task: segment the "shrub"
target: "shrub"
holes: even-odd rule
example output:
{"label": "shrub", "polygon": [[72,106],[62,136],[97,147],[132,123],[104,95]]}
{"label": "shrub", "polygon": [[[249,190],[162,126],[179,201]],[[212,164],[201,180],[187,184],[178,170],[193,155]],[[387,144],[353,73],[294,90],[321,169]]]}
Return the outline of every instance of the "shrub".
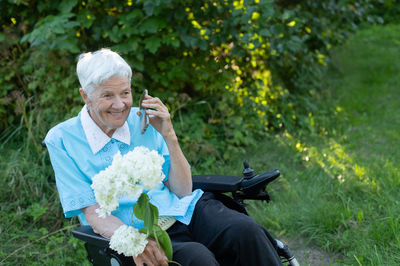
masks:
{"label": "shrub", "polygon": [[[315,72],[327,63],[330,48],[345,40],[348,33],[356,28],[360,22],[373,19],[367,14],[372,5],[367,0],[295,1],[185,1],[181,0],[121,1],[89,1],[65,0],[58,4],[52,1],[35,1],[1,2],[1,9],[7,11],[2,17],[3,31],[0,35],[2,52],[0,80],[0,97],[3,104],[0,108],[0,127],[17,126],[24,117],[34,110],[40,110],[43,119],[50,125],[78,112],[81,105],[78,92],[79,85],[75,73],[76,58],[79,53],[108,47],[122,54],[134,69],[133,88],[137,93],[147,88],[151,94],[159,96],[165,100],[172,112],[180,116],[178,131],[184,145],[195,144],[204,148],[211,143],[216,149],[217,158],[227,158],[238,148],[254,144],[256,138],[264,135],[271,130],[285,128],[293,129],[307,119],[311,106],[303,97],[313,92],[312,80]],[[190,128],[194,129],[189,138],[185,137]],[[190,117],[199,122],[192,125]]]}

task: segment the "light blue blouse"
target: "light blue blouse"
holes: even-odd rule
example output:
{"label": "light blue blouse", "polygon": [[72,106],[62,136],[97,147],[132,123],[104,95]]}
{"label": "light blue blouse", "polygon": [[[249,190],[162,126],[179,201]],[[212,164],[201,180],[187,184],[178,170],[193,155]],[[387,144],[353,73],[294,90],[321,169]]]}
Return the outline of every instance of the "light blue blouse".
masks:
{"label": "light blue blouse", "polygon": [[[150,125],[144,135],[140,134],[140,127],[139,118],[136,114],[139,108],[132,108],[127,121],[130,137],[130,146],[118,140],[111,138],[102,149],[95,153],[91,149],[81,122],[82,111],[77,116],[59,124],[49,131],[45,140],[55,174],[58,192],[65,216],[69,218],[78,215],[83,224],[87,224],[81,209],[97,203],[91,185],[93,176],[110,165],[113,157],[119,151],[124,154],[138,146],[145,146],[151,150],[155,150],[164,157],[163,171],[167,179],[170,166],[169,153],[165,142],[162,136]],[[173,216],[179,221],[185,224],[190,223],[196,203],[203,193],[200,189],[185,197],[179,198],[163,184],[160,185],[151,191],[146,191],[150,198],[151,203],[158,207],[160,216]],[[133,207],[137,199],[124,196],[119,199],[119,207],[112,214],[120,219],[126,224],[139,228],[143,227],[143,222],[133,215]]]}

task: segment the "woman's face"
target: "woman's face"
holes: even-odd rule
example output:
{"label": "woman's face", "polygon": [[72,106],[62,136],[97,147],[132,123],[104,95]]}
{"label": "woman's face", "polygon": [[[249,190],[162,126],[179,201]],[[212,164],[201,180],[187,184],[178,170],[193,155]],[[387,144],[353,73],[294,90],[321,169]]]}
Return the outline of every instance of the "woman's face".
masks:
{"label": "woman's face", "polygon": [[132,98],[130,84],[128,78],[124,77],[113,76],[99,85],[92,93],[89,98],[81,89],[81,94],[87,106],[89,106],[89,113],[91,117],[100,128],[110,137],[118,127],[122,127],[129,115],[132,104]]}

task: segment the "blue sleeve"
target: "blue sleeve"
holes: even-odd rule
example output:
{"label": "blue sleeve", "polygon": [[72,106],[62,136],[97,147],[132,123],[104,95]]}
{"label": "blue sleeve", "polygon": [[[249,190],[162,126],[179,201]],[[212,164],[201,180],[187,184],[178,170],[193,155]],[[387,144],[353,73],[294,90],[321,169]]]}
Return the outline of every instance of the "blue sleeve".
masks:
{"label": "blue sleeve", "polygon": [[97,203],[95,199],[94,193],[91,187],[91,179],[81,171],[73,158],[69,155],[64,146],[61,138],[55,138],[55,141],[50,140],[46,137],[45,141],[50,157],[51,162],[54,170],[58,192],[65,216],[68,218],[78,215],[82,213],[80,209]]}
{"label": "blue sleeve", "polygon": [[165,177],[163,181],[164,182],[168,180],[169,171],[170,167],[170,157],[171,156],[167,155],[162,156],[164,157],[165,161],[162,167],[162,170],[165,175]]}
{"label": "blue sleeve", "polygon": [[164,182],[168,180],[169,171],[170,167],[170,157],[169,153],[168,148],[163,137],[159,134],[158,133],[159,141],[160,145],[159,146],[158,153],[162,155],[165,161],[164,162],[163,167],[162,165],[163,172],[165,175],[165,179],[162,181]]}

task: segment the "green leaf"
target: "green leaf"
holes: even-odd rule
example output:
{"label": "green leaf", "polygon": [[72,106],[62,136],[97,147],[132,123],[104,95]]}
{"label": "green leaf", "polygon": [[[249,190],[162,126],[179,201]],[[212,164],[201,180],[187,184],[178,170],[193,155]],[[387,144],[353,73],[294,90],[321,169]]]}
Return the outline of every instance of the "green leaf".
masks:
{"label": "green leaf", "polygon": [[131,23],[137,23],[144,15],[142,11],[143,10],[138,9],[134,9],[134,10],[130,12],[127,14],[123,14],[119,17],[122,23],[128,25],[126,26],[131,26],[130,22]]}
{"label": "green leaf", "polygon": [[270,31],[267,29],[263,29],[260,31],[260,35],[265,37],[269,37],[270,35]]}
{"label": "green leaf", "polygon": [[42,206],[42,205],[38,203],[35,203],[29,207],[26,211],[29,216],[33,217],[34,221],[35,221],[40,217],[47,212],[48,207],[46,206]]}
{"label": "green leaf", "polygon": [[197,45],[198,41],[199,40],[189,35],[181,35],[180,37],[181,39],[187,47],[195,47]]}
{"label": "green leaf", "polygon": [[148,230],[150,236],[153,231],[153,227],[155,223],[156,224],[155,216],[151,207],[148,203],[145,209],[145,215],[143,221],[144,219],[144,225]]}
{"label": "green leaf", "polygon": [[153,213],[154,217],[154,224],[158,224],[158,220],[159,216],[158,208],[154,205],[149,202],[150,203],[148,203]]}
{"label": "green leaf", "polygon": [[147,19],[140,24],[138,28],[141,33],[155,33],[159,30],[165,27],[166,27],[166,22],[160,18],[153,18],[155,17]]}
{"label": "green leaf", "polygon": [[60,40],[56,42],[54,42],[54,47],[52,47],[53,49],[62,50],[68,51],[75,54],[80,52],[79,48],[78,47],[78,41],[75,39],[67,39],[65,40]]}
{"label": "green leaf", "polygon": [[144,71],[144,67],[145,68],[143,63],[144,62],[139,60],[133,59],[130,60],[131,63],[131,67],[139,71]]}
{"label": "green leaf", "polygon": [[154,226],[154,232],[156,236],[156,238],[159,242],[164,250],[164,251],[166,255],[169,260],[172,260],[173,253],[172,244],[169,236],[167,232],[163,230],[157,225],[158,226]]}
{"label": "green leaf", "polygon": [[135,215],[138,219],[143,220],[145,219],[146,208],[148,201],[149,203],[149,198],[147,194],[143,193],[142,193],[139,198],[137,202],[134,206],[133,209]]}
{"label": "green leaf", "polygon": [[78,1],[76,0],[64,0],[59,4],[58,9],[59,11],[63,13],[67,13],[69,12],[77,5]]}
{"label": "green leaf", "polygon": [[77,20],[81,23],[82,26],[86,28],[90,28],[95,20],[95,16],[90,10],[86,9],[82,9],[77,16]]}
{"label": "green leaf", "polygon": [[147,16],[152,16],[154,11],[154,4],[150,1],[146,1],[143,6],[143,8]]}
{"label": "green leaf", "polygon": [[158,49],[159,48],[161,43],[161,39],[157,37],[151,37],[145,40],[145,48],[152,53],[155,54]]}
{"label": "green leaf", "polygon": [[156,226],[158,221],[158,211],[157,207],[150,203],[148,195],[144,193],[142,193],[139,198],[137,202],[134,206],[133,210],[136,217],[144,221],[144,225],[146,229],[146,232],[148,236],[152,236],[153,234],[153,226]]}
{"label": "green leaf", "polygon": [[[43,50],[50,49],[65,49],[62,47],[66,47],[68,51],[75,52],[80,50],[75,46],[76,42],[71,39],[71,35],[74,34],[75,29],[73,29],[79,25],[79,23],[75,21],[70,21],[68,20],[76,15],[67,13],[60,15],[56,16],[50,15],[43,18],[38,21],[35,25],[34,30],[30,33],[24,35],[20,42],[22,43],[29,42],[32,46],[36,46]],[[59,44],[62,46],[61,48],[54,44]]]}
{"label": "green leaf", "polygon": [[136,53],[138,52],[137,49],[139,45],[140,39],[137,37],[133,37],[112,47],[114,48],[112,49],[120,53],[127,54],[132,52]]}

